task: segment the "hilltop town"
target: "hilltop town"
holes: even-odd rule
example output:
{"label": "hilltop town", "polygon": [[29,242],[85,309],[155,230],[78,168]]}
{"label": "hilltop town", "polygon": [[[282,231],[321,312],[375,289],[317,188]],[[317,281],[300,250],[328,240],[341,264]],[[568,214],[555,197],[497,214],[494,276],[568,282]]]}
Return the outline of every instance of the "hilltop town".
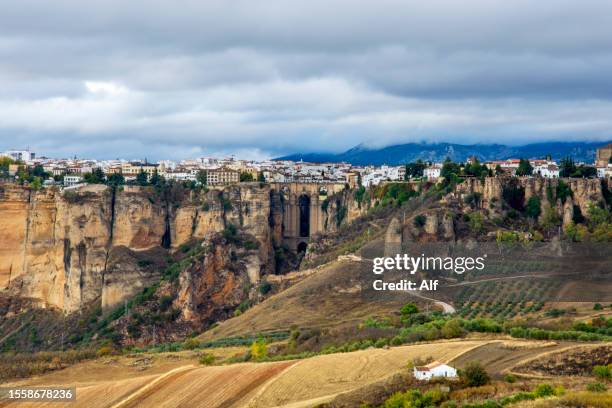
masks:
{"label": "hilltop town", "polygon": [[[351,188],[361,184],[365,187],[374,186],[386,181],[400,181],[423,178],[432,181],[440,179],[444,163],[418,161],[398,166],[355,166],[348,163],[314,163],[286,160],[265,160],[261,161],[207,157],[177,161],[167,160],[151,163],[146,160],[131,160],[57,159],[40,157],[28,150],[8,150],[0,154],[0,177],[37,186],[59,185],[65,187],[72,187],[88,183],[98,183],[104,180],[121,184],[149,182],[154,175],[173,181],[211,185],[228,185],[241,182],[255,181],[273,183],[347,183]],[[470,157],[461,166],[471,166],[477,170],[478,176],[511,176],[515,175],[548,178],[570,177],[606,179],[612,177],[612,143],[598,148],[594,163],[574,163],[570,156],[557,162],[548,157],[542,158],[510,158],[502,160],[480,162],[476,157]],[[477,174],[468,172],[467,176]]]}

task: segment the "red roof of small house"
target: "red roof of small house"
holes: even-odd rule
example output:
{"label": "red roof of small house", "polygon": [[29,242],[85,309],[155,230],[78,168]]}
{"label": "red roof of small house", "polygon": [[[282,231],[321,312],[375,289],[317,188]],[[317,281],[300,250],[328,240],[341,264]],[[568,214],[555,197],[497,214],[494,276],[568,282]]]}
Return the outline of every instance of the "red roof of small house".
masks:
{"label": "red roof of small house", "polygon": [[430,363],[425,365],[426,366],[420,366],[414,367],[419,371],[428,371],[444,364],[438,361],[434,361]]}

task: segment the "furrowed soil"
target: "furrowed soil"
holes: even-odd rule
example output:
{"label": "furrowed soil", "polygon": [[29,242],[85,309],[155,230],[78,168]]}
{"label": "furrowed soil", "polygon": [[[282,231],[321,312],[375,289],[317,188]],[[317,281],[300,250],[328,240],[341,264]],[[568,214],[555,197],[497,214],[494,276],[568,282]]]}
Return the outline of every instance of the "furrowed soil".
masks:
{"label": "furrowed soil", "polygon": [[205,367],[183,360],[161,359],[143,372],[129,365],[99,361],[80,363],[73,367],[36,378],[6,385],[36,386],[77,386],[77,401],[69,403],[0,403],[0,407],[93,407],[246,407],[263,408],[279,406],[290,407],[308,407],[330,400],[339,395],[362,388],[406,370],[407,364],[414,359],[430,357],[460,367],[469,361],[481,360],[491,372],[498,373],[513,366],[514,363],[569,346],[547,342],[530,342],[509,340],[466,339],[451,341],[443,341],[382,349],[371,349],[347,353],[323,355],[301,360],[263,363],[243,363],[230,365]]}

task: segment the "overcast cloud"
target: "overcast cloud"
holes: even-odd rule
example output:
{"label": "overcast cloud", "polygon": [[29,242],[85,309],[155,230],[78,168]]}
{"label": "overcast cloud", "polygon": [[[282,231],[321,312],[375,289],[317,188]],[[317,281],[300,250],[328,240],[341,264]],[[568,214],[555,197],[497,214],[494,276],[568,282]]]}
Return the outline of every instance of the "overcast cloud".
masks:
{"label": "overcast cloud", "polygon": [[234,153],[243,157],[261,158],[300,151],[341,151],[360,143],[376,146],[415,141],[518,144],[548,140],[612,140],[612,1],[506,1],[489,0],[369,1],[310,0],[306,2],[280,1],[85,1],[7,0],[0,5],[0,149],[29,146],[47,156],[183,158],[211,154]]}

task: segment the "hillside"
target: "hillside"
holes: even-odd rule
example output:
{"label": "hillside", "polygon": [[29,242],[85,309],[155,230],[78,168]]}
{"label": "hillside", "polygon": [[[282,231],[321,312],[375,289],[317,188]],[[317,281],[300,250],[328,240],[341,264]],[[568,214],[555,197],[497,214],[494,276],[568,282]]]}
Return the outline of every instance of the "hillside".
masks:
{"label": "hillside", "polygon": [[481,161],[498,160],[521,157],[526,158],[542,158],[550,154],[555,161],[570,155],[575,160],[590,163],[594,161],[596,149],[606,144],[608,142],[547,142],[520,146],[511,146],[495,144],[484,144],[466,145],[450,143],[411,143],[389,146],[381,148],[369,148],[361,144],[342,153],[297,153],[277,158],[276,160],[288,160],[312,162],[346,162],[356,165],[398,165],[415,161],[419,159],[426,161],[441,162],[449,157],[456,162],[463,162],[473,155]]}

